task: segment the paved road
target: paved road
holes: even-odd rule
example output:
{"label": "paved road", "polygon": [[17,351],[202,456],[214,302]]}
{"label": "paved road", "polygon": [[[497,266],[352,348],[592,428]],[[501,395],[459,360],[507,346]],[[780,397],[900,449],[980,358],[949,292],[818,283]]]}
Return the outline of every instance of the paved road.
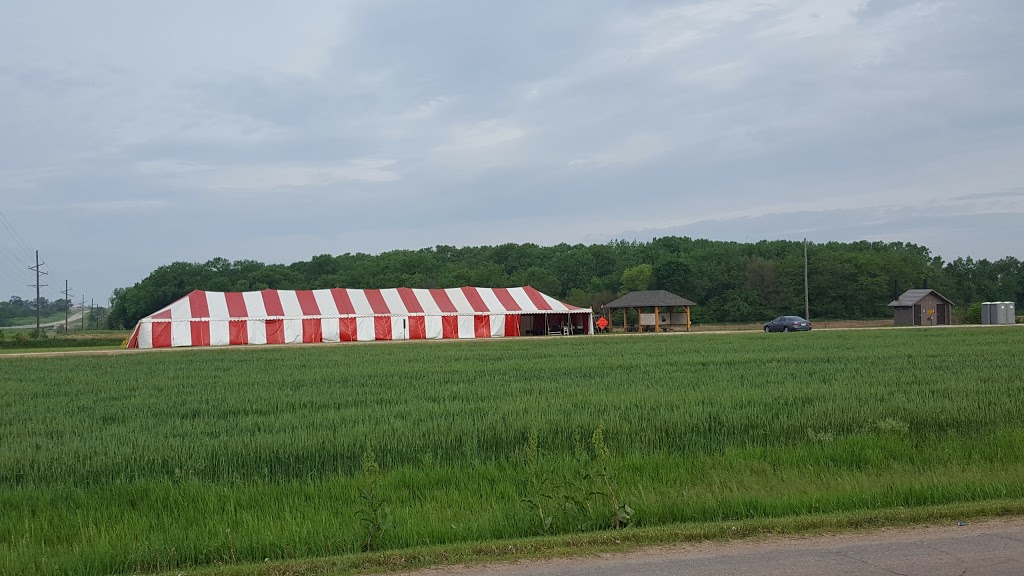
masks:
{"label": "paved road", "polygon": [[790,538],[738,543],[701,543],[625,554],[549,561],[531,561],[475,567],[451,567],[414,572],[418,576],[501,576],[508,575],[545,576],[621,576],[625,574],[699,576],[723,575],[740,576],[971,576],[1024,576],[1024,518],[956,526],[901,529],[870,533],[803,538]]}

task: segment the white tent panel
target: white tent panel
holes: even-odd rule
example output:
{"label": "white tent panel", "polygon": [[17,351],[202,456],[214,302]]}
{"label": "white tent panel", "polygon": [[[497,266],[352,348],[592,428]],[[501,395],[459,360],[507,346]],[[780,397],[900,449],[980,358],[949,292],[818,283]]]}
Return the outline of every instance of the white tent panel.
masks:
{"label": "white tent panel", "polygon": [[[210,346],[226,346],[230,344],[230,337],[229,324],[227,320],[210,320]],[[224,315],[225,317],[227,313],[225,306]],[[211,309],[211,315],[214,313]]]}
{"label": "white tent panel", "polygon": [[207,292],[207,301],[211,320],[212,319],[223,319],[229,317],[228,309],[226,301],[225,293],[221,292]]}
{"label": "white tent panel", "polygon": [[408,339],[409,323],[407,316],[391,316],[392,330],[392,340],[404,340]]}
{"label": "white tent panel", "polygon": [[171,341],[172,347],[186,347],[192,345],[191,336],[191,322],[187,320],[181,321],[171,321]]}
{"label": "white tent panel", "polygon": [[247,323],[247,331],[249,344],[263,345],[267,343],[266,323],[262,320],[249,320]]}
{"label": "white tent panel", "polygon": [[475,320],[474,316],[463,315],[458,317],[458,337],[461,339],[470,339],[475,338]]}
{"label": "white tent panel", "polygon": [[356,316],[373,316],[373,311],[363,290],[355,290],[349,289],[347,292],[349,296],[355,312]]}
{"label": "white tent panel", "polygon": [[[243,292],[243,299],[246,306],[248,317],[254,319],[263,319],[267,317],[263,296],[260,292]],[[262,344],[266,344],[265,331],[265,326],[263,332],[264,336]]]}
{"label": "white tent panel", "polygon": [[480,289],[478,292],[485,305],[486,305],[489,311],[496,312],[505,310],[505,308],[498,299],[494,293],[494,291],[489,289]]}
{"label": "white tent panel", "polygon": [[189,298],[185,297],[175,302],[170,306],[172,319],[187,319],[191,318],[191,307]]}
{"label": "white tent panel", "polygon": [[[336,317],[338,314],[337,305],[330,290],[314,290],[313,295],[322,316],[327,317]],[[326,339],[326,324],[324,327],[325,337]],[[335,333],[338,332],[337,327],[335,327]]]}
{"label": "white tent panel", "polygon": [[[297,295],[295,291],[283,291],[278,291],[285,318],[301,318],[303,315],[301,307],[298,301]],[[288,329],[286,323],[286,342],[291,342],[288,339]],[[300,331],[299,341],[301,342],[301,329]]]}
{"label": "white tent panel", "polygon": [[375,341],[375,319],[371,316],[357,317],[357,341]]}
{"label": "white tent panel", "polygon": [[334,343],[340,342],[340,321],[336,318],[323,318],[321,321],[321,326],[323,341]]}
{"label": "white tent panel", "polygon": [[425,316],[425,323],[426,339],[443,339],[443,324],[441,316]]}
{"label": "white tent panel", "polygon": [[492,337],[504,337],[506,317],[504,314],[498,314],[496,315],[490,315],[490,329]]}
{"label": "white tent panel", "polygon": [[446,293],[459,314],[472,314],[474,311],[465,294],[461,289],[454,288],[445,290]]}
{"label": "white tent panel", "polygon": [[395,315],[403,315],[409,312],[400,295],[397,289],[382,289],[381,294],[391,313]]}
{"label": "white tent panel", "polygon": [[[301,318],[286,318],[284,321],[284,344],[303,343],[303,323]],[[289,310],[285,309],[287,315],[288,311]]]}
{"label": "white tent panel", "polygon": [[524,288],[520,287],[510,288],[508,290],[513,299],[523,311],[535,311],[536,307],[526,293]]}
{"label": "white tent panel", "polygon": [[425,289],[413,289],[413,293],[417,300],[420,304],[425,314],[429,315],[434,314],[442,314],[441,310],[432,296],[429,290]]}

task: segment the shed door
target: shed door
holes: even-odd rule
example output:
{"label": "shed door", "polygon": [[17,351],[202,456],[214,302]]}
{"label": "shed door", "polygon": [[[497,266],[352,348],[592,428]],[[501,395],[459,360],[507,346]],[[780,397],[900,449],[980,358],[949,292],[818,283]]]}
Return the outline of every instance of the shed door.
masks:
{"label": "shed door", "polygon": [[945,325],[949,324],[948,317],[948,305],[941,303],[936,305],[937,321],[937,325]]}
{"label": "shed door", "polygon": [[918,326],[922,325],[922,308],[920,304],[914,305],[913,309],[914,319],[914,326]]}

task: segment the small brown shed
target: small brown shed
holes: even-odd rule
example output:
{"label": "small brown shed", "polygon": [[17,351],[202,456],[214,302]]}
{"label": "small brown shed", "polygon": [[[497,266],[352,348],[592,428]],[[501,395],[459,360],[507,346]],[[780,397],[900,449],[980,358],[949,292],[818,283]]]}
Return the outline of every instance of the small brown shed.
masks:
{"label": "small brown shed", "polygon": [[[691,301],[664,290],[643,291],[631,292],[609,303],[604,306],[610,321],[614,322],[613,312],[617,309],[622,309],[623,330],[629,330],[626,317],[627,309],[636,309],[639,323],[638,330],[665,331],[685,327],[686,332],[690,331],[690,307],[696,304]],[[673,309],[682,309],[684,312],[674,312]]]}
{"label": "small brown shed", "polygon": [[934,290],[928,289],[913,289],[907,291],[889,305],[894,311],[894,325],[899,326],[923,326],[946,325],[952,324],[952,302]]}

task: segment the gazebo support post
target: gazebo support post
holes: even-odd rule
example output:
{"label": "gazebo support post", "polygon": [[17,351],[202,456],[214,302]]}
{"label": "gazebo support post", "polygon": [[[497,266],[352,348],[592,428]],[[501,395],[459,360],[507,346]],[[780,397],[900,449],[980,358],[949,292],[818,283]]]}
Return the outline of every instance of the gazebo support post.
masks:
{"label": "gazebo support post", "polygon": [[627,310],[628,309],[624,308],[622,309],[623,313],[623,331],[624,333],[628,333],[627,311]]}
{"label": "gazebo support post", "polygon": [[687,322],[686,325],[686,331],[690,333],[691,325],[690,306],[685,306]]}
{"label": "gazebo support post", "polygon": [[660,311],[658,306],[655,306],[654,309],[655,319],[654,332],[657,333],[659,332],[660,324]]}

